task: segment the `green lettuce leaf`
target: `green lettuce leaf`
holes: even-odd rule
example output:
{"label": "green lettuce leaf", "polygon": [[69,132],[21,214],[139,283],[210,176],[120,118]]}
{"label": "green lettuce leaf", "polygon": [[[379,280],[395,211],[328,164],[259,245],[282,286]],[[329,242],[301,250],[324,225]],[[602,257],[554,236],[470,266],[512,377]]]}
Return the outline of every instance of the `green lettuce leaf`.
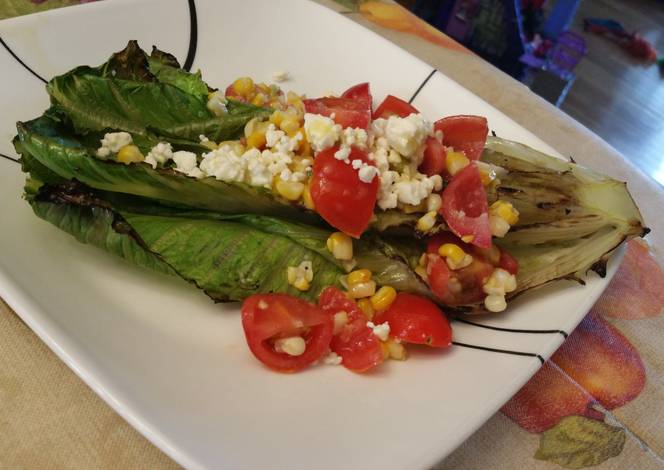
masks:
{"label": "green lettuce leaf", "polygon": [[[94,193],[76,182],[58,186],[42,186],[36,196],[28,199],[36,214],[77,237],[80,241],[93,244],[147,268],[156,259],[158,270],[163,271],[161,263],[175,273],[202,289],[216,301],[241,300],[254,293],[267,292],[285,292],[314,301],[322,289],[330,285],[339,285],[348,267],[332,257],[326,247],[329,230],[258,215],[223,216],[213,212],[192,212],[155,204],[148,200],[110,194],[112,202],[103,198],[104,193]],[[362,242],[356,246],[356,260],[373,270],[377,281],[404,290],[426,295],[428,291],[397,249],[386,243]],[[299,265],[305,259],[313,263],[314,279],[308,292],[300,292],[288,284],[287,267]]]}
{"label": "green lettuce leaf", "polygon": [[157,58],[150,61],[133,40],[124,51],[114,54],[107,63],[95,68],[84,66],[78,67],[49,81],[47,88],[52,104],[71,121],[77,132],[85,134],[91,131],[121,130],[140,135],[151,134],[196,141],[202,134],[215,141],[227,140],[237,136],[247,122],[254,117],[269,115],[270,110],[245,104],[238,110],[217,117],[207,109],[207,87],[197,74],[191,74],[166,64]]}

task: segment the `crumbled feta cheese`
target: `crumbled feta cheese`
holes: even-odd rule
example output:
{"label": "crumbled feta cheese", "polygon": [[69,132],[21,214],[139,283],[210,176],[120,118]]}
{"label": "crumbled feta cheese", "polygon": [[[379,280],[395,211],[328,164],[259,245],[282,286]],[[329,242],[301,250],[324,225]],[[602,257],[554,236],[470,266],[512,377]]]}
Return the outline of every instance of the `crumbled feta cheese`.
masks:
{"label": "crumbled feta cheese", "polygon": [[209,138],[206,136],[202,134],[200,135],[199,136],[199,140],[201,144],[205,143],[210,142]]}
{"label": "crumbled feta cheese", "polygon": [[399,175],[396,171],[388,171],[383,172],[380,176],[380,185],[377,200],[379,207],[384,210],[391,209],[397,207],[398,199],[396,192],[394,188],[394,184]]}
{"label": "crumbled feta cheese", "polygon": [[246,167],[246,161],[237,156],[230,146],[225,145],[220,148],[213,150],[203,155],[203,159],[200,164],[200,169],[208,175],[213,176],[217,179],[228,182],[240,182],[244,180]]}
{"label": "crumbled feta cheese", "polygon": [[371,328],[374,335],[378,337],[381,341],[385,341],[389,338],[390,328],[388,321],[381,324],[377,325],[370,321],[366,322],[367,327]]}
{"label": "crumbled feta cheese", "polygon": [[178,151],[173,154],[173,160],[176,165],[175,170],[184,173],[189,176],[197,178],[201,178],[206,175],[198,168],[197,163],[197,159],[196,154],[191,152],[185,151]]}
{"label": "crumbled feta cheese", "polygon": [[432,124],[425,120],[421,114],[412,114],[404,118],[396,116],[390,116],[387,121],[385,128],[385,136],[389,145],[399,152],[403,157],[412,157],[423,144],[426,138],[433,132],[433,128]]}
{"label": "crumbled feta cheese", "polygon": [[374,166],[366,164],[360,168],[358,172],[359,178],[362,182],[367,183],[371,183],[378,173],[378,170]]}
{"label": "crumbled feta cheese", "polygon": [[290,79],[290,75],[288,71],[284,70],[278,70],[280,71],[276,71],[272,74],[272,78],[274,82],[280,83],[286,81]]}
{"label": "crumbled feta cheese", "polygon": [[395,188],[399,201],[406,204],[417,205],[431,193],[434,187],[434,183],[430,179],[425,177],[424,179],[419,179],[403,180],[396,183]]}
{"label": "crumbled feta cheese", "polygon": [[330,351],[322,358],[323,364],[328,365],[340,365],[342,362],[342,357],[332,351]]}
{"label": "crumbled feta cheese", "polygon": [[154,169],[159,165],[163,165],[169,160],[173,158],[173,153],[172,148],[170,143],[160,142],[152,148],[146,157],[144,161],[150,164]]}
{"label": "crumbled feta cheese", "polygon": [[341,137],[343,145],[351,146],[352,145],[362,149],[366,149],[368,142],[368,134],[366,130],[361,128],[344,128]]}
{"label": "crumbled feta cheese", "polygon": [[124,132],[117,132],[113,133],[106,133],[100,142],[101,146],[97,151],[97,156],[103,159],[107,158],[112,153],[117,153],[120,149],[126,145],[132,144],[132,139],[131,134]]}
{"label": "crumbled feta cheese", "polygon": [[280,338],[274,341],[274,348],[276,352],[284,353],[293,356],[300,356],[305,352],[306,348],[306,342],[302,337],[298,336],[292,336],[294,337]]}
{"label": "crumbled feta cheese", "polygon": [[275,125],[271,123],[268,127],[265,135],[266,139],[266,146],[271,148],[275,146],[280,140],[280,139],[286,135],[282,130],[277,130]]}
{"label": "crumbled feta cheese", "polygon": [[306,113],[304,116],[304,128],[307,139],[315,151],[319,152],[334,145],[340,137],[342,130],[341,126],[335,123],[332,118],[316,114]]}
{"label": "crumbled feta cheese", "polygon": [[364,162],[360,159],[353,159],[351,163],[353,169],[358,170],[364,165]]}
{"label": "crumbled feta cheese", "polygon": [[348,163],[348,158],[350,154],[351,150],[350,147],[346,146],[342,146],[335,152],[334,157],[336,159]]}

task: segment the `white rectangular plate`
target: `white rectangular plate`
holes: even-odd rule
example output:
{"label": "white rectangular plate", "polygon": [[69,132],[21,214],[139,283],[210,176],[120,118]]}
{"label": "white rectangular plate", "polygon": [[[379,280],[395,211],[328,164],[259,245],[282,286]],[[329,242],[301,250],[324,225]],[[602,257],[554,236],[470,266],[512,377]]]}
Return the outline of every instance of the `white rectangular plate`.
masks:
{"label": "white rectangular plate", "polygon": [[[591,276],[585,288],[565,281],[518,298],[505,314],[478,319],[478,323],[508,329],[555,330],[547,334],[525,334],[454,323],[455,341],[472,347],[454,346],[445,352],[415,352],[406,363],[389,362],[374,373],[358,376],[341,367],[319,366],[300,374],[286,375],[269,372],[253,358],[245,345],[237,305],[216,305],[183,281],[143,271],[92,247],[79,244],[73,238],[34,216],[21,196],[24,178],[17,163],[0,158],[0,212],[4,226],[0,234],[0,295],[73,370],[130,423],[178,462],[189,468],[231,468],[408,469],[429,467],[449,453],[495,412],[532,375],[591,307],[616,269],[614,261],[606,280]],[[377,100],[389,93],[409,99],[429,76],[413,104],[431,119],[457,113],[485,115],[499,136],[517,140],[551,153],[555,151],[484,101],[440,73],[405,52],[340,15],[310,2],[113,0],[63,9],[0,22],[0,34],[6,47],[0,49],[3,84],[0,90],[0,154],[17,157],[10,143],[17,121],[36,117],[49,105],[42,81],[80,64],[98,65],[130,39],[138,39],[143,48],[158,46],[201,69],[207,82],[220,88],[241,74],[268,81],[274,71],[287,69],[293,78],[285,87],[314,96],[369,80]]]}

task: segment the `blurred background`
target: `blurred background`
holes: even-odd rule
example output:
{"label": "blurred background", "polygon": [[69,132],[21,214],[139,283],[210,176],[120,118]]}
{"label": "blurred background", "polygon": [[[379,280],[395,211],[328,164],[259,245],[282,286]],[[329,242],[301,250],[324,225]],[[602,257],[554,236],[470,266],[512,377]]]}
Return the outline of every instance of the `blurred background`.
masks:
{"label": "blurred background", "polygon": [[398,0],[404,7],[507,73],[599,135],[626,156],[645,173],[664,186],[664,0]]}

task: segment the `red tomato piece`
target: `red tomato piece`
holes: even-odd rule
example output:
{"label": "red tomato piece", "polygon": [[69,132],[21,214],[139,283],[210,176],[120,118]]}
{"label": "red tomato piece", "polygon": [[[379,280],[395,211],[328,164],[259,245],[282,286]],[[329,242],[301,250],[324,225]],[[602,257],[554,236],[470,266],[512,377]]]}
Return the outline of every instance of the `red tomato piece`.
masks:
{"label": "red tomato piece", "polygon": [[390,336],[407,343],[422,344],[443,349],[451,345],[452,331],[448,320],[443,312],[431,301],[423,297],[406,293],[399,293],[395,301],[385,312],[378,314],[374,320],[377,325],[388,321],[390,328]]}
{"label": "red tomato piece", "polygon": [[476,163],[472,163],[455,175],[452,180],[444,190],[442,196],[442,206],[440,211],[451,231],[460,237],[472,235],[473,239],[471,243],[482,248],[489,248],[491,244],[491,235],[489,222],[487,196]]}
{"label": "red tomato piece", "polygon": [[[287,294],[260,294],[251,296],[245,300],[242,306],[242,323],[248,345],[251,351],[257,359],[272,369],[284,372],[295,372],[303,369],[322,357],[329,346],[332,337],[333,327],[332,318],[317,306]],[[297,335],[305,339],[306,347],[304,353],[298,356],[293,356],[275,350],[273,344],[275,339],[288,337]]]}
{"label": "red tomato piece", "polygon": [[341,357],[343,366],[356,372],[363,372],[376,366],[384,361],[384,357],[380,341],[373,333],[372,329],[366,326],[367,319],[354,301],[350,299],[341,291],[334,287],[328,287],[319,295],[319,307],[332,318],[337,312],[344,311],[348,314],[348,322],[340,333],[332,338],[330,345],[330,349]]}
{"label": "red tomato piece", "polygon": [[444,301],[451,301],[452,297],[448,295],[449,291],[449,281],[451,277],[450,269],[443,258],[437,254],[433,255],[429,255],[426,266],[427,282],[432,291],[435,296]]}
{"label": "red tomato piece", "polygon": [[347,98],[329,97],[309,99],[303,100],[306,113],[318,114],[330,117],[334,113],[334,121],[344,128],[358,128],[367,129],[371,119],[371,111],[369,106],[362,102]]}
{"label": "red tomato piece", "polygon": [[226,88],[225,93],[224,93],[226,97],[230,97],[236,100],[237,101],[246,101],[246,99],[236,91],[233,85],[233,83]]}
{"label": "red tomato piece", "polygon": [[343,93],[342,92],[341,98],[351,99],[357,102],[361,103],[370,110],[372,106],[372,96],[370,92],[370,86],[368,82],[364,82],[354,86],[348,89]]}
{"label": "red tomato piece", "polygon": [[401,117],[406,117],[414,113],[419,113],[419,111],[409,103],[392,95],[387,95],[383,102],[378,106],[373,114],[372,119],[385,118],[394,115]]}
{"label": "red tomato piece", "polygon": [[[335,158],[334,154],[340,148],[336,146],[327,149],[317,154],[314,163],[310,189],[312,198],[317,212],[332,226],[358,239],[369,224],[375,206],[380,179],[376,176],[369,184],[359,180],[358,172],[349,164]],[[373,164],[363,150],[351,146],[350,160],[359,159],[368,164]]]}
{"label": "red tomato piece", "polygon": [[458,115],[442,118],[434,123],[434,129],[439,130],[443,132],[443,144],[448,147],[453,147],[455,150],[464,152],[468,159],[473,160],[479,160],[485,145],[488,132],[488,126],[486,118],[481,116],[465,115]]}
{"label": "red tomato piece", "polygon": [[427,176],[440,175],[446,170],[446,147],[434,137],[428,137],[426,141],[423,160],[418,169],[421,172],[427,175]]}
{"label": "red tomato piece", "polygon": [[507,271],[511,274],[515,275],[518,273],[519,267],[518,261],[511,255],[505,251],[501,249],[500,252],[500,259],[498,263],[499,267]]}

